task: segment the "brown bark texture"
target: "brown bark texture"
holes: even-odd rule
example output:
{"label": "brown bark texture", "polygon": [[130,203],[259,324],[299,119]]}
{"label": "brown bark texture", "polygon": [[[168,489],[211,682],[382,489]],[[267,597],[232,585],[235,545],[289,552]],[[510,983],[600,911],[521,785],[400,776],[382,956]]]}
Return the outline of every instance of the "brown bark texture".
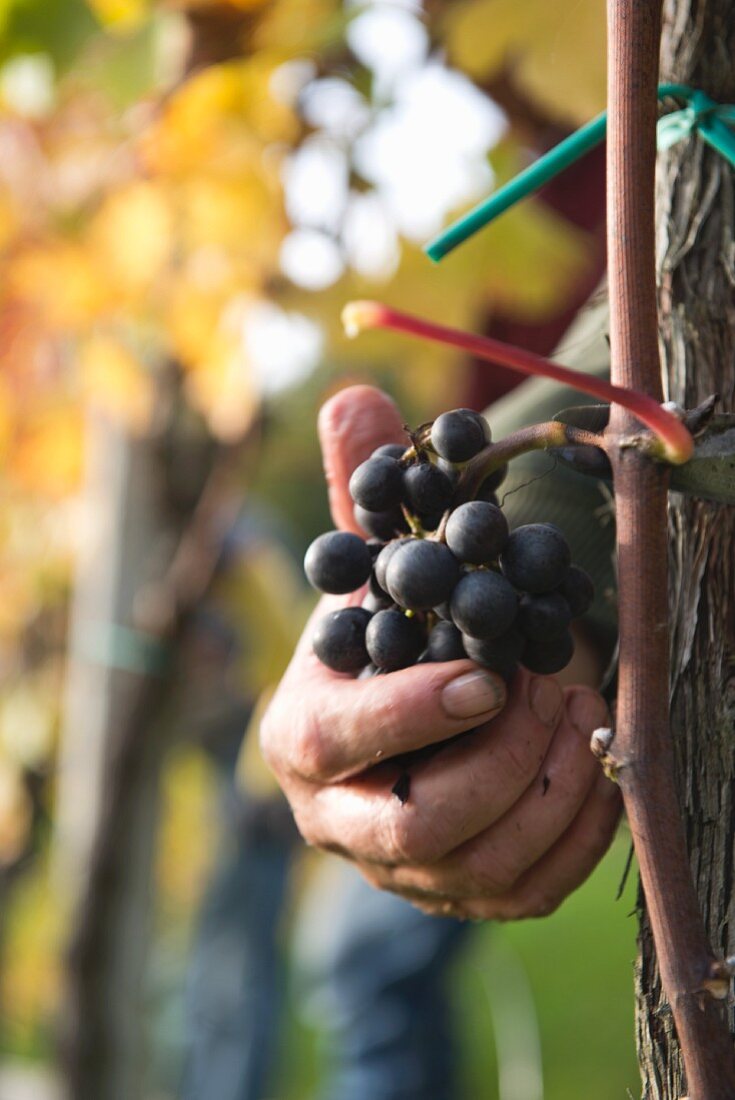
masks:
{"label": "brown bark texture", "polygon": [[[669,589],[671,612],[671,717],[677,787],[684,818],[691,869],[711,946],[717,955],[735,955],[735,857],[735,508],[671,494],[669,502]],[[721,395],[720,410],[735,411],[735,259],[732,167],[694,135],[659,156],[657,192],[657,253],[661,339],[666,396],[691,409],[713,392]],[[664,0],[661,80],[699,87],[721,103],[735,102],[735,7],[730,0]],[[670,1008],[662,993],[648,917],[643,911],[637,972],[638,1038],[644,1100],[680,1100],[688,1093]],[[730,1031],[735,1032],[735,1015],[731,1002],[727,1010]]]}

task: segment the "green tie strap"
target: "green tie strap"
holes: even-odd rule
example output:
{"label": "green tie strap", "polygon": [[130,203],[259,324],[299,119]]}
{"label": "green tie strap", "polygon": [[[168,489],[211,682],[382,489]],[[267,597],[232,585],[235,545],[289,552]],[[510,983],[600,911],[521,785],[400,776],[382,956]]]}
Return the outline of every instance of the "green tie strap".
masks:
{"label": "green tie strap", "polygon": [[[608,115],[603,113],[570,135],[432,240],[424,249],[429,257],[437,262],[517,202],[532,194],[605,139]],[[658,99],[672,98],[684,101],[687,106],[659,119],[657,131],[658,149],[666,149],[696,132],[735,168],[735,135],[729,127],[735,124],[735,105],[719,105],[702,91],[675,84],[663,84],[658,87]]]}

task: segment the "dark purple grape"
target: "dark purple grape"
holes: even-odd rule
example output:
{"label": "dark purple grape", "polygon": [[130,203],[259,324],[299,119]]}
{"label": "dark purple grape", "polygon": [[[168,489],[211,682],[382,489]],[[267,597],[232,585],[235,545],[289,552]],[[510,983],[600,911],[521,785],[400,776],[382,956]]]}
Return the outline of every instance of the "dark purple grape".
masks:
{"label": "dark purple grape", "polygon": [[353,512],[356,521],[362,529],[366,531],[372,537],[386,541],[390,540],[408,531],[408,525],[400,509],[384,512],[370,512],[359,505],[355,505]]}
{"label": "dark purple grape", "polygon": [[413,536],[406,536],[406,537],[395,539],[385,545],[375,561],[374,568],[374,574],[376,582],[385,593],[387,589],[386,573],[388,565],[391,559],[396,552],[405,542],[410,541]]}
{"label": "dark purple grape", "polygon": [[500,565],[505,576],[516,588],[535,594],[552,591],[563,582],[570,564],[570,550],[565,538],[558,528],[551,524],[534,523],[522,526],[511,532],[508,542],[500,558]]}
{"label": "dark purple grape", "polygon": [[395,458],[383,455],[367,459],[354,470],[349,480],[349,490],[354,502],[371,512],[384,512],[399,507],[403,493],[403,470]]}
{"label": "dark purple grape", "polygon": [[473,457],[491,441],[491,435],[489,425],[481,415],[471,409],[457,409],[441,414],[434,422],[431,429],[431,444],[438,455],[451,462],[464,462]]}
{"label": "dark purple grape", "polygon": [[342,594],[351,592],[360,587],[369,577],[372,566],[372,558],[364,540],[352,533],[339,531],[332,531],[322,534],[313,541],[305,554],[304,566],[307,578],[313,586],[323,592],[334,594]]}
{"label": "dark purple grape", "polygon": [[370,578],[368,591],[362,602],[362,607],[373,613],[378,611],[387,609],[394,606],[393,601],[387,593],[382,589],[373,573]]}
{"label": "dark purple grape", "polygon": [[372,614],[391,608],[395,606],[392,600],[387,594],[377,595],[370,590],[365,596],[362,602],[361,606],[366,610]]}
{"label": "dark purple grape", "polygon": [[540,641],[526,640],[521,657],[521,662],[529,671],[540,674],[552,674],[560,671],[568,665],[574,653],[574,642],[570,632],[566,630],[563,634],[549,641]]}
{"label": "dark purple grape", "polygon": [[453,486],[456,484],[461,472],[460,468],[448,461],[440,457],[436,461],[436,467],[446,476]]}
{"label": "dark purple grape", "polygon": [[400,606],[416,610],[427,610],[447,600],[459,577],[459,564],[446,546],[438,542],[417,539],[404,542],[389,561],[386,573],[387,591]]}
{"label": "dark purple grape", "polygon": [[501,676],[506,682],[510,680],[517,670],[519,661],[524,645],[524,639],[519,630],[514,626],[496,639],[488,640],[477,639],[466,634],[462,635],[463,645],[467,656],[477,663]]}
{"label": "dark purple grape", "polygon": [[563,531],[560,526],[554,523],[549,521],[542,522],[540,526],[551,529],[556,532],[560,537],[566,541],[566,537]]}
{"label": "dark purple grape", "polygon": [[433,608],[435,613],[441,620],[451,622],[451,610],[449,601],[445,601]]}
{"label": "dark purple grape", "polygon": [[572,564],[560,586],[559,591],[569,604],[571,616],[575,618],[585,613],[591,605],[594,598],[594,584],[588,573],[580,567]]}
{"label": "dark purple grape", "polygon": [[444,473],[429,462],[421,462],[407,468],[403,473],[403,485],[406,502],[413,511],[430,515],[443,512],[451,502],[453,494],[453,485]]}
{"label": "dark purple grape", "polygon": [[509,582],[498,573],[488,570],[475,570],[462,577],[453,591],[450,603],[452,619],[457,627],[464,633],[476,638],[491,639],[497,638],[510,628],[516,617],[518,605],[518,597]]}
{"label": "dark purple grape", "polygon": [[558,591],[533,595],[526,594],[521,597],[518,616],[518,626],[529,640],[542,642],[551,641],[564,633],[567,629],[572,618],[568,602]]}
{"label": "dark purple grape", "polygon": [[503,549],[508,539],[509,531],[507,521],[501,510],[493,504],[476,500],[459,505],[450,515],[446,528],[446,542],[450,549],[460,561],[479,565],[495,560]]}
{"label": "dark purple grape", "polygon": [[422,625],[414,618],[409,618],[399,610],[390,609],[379,612],[373,616],[367,628],[365,639],[368,653],[374,665],[384,671],[392,671],[407,667],[415,663],[425,643],[425,637]]}
{"label": "dark purple grape", "polygon": [[370,662],[365,643],[366,630],[372,616],[366,609],[355,607],[348,607],[330,613],[318,622],[312,641],[314,653],[322,662],[334,671],[356,673]]}
{"label": "dark purple grape", "polygon": [[386,456],[395,459],[402,459],[406,449],[402,444],[390,443],[379,446],[371,453],[371,458]]}
{"label": "dark purple grape", "polygon": [[462,659],[466,657],[462,642],[462,634],[452,622],[440,621],[434,626],[429,635],[425,655],[426,660],[433,662],[442,662]]}

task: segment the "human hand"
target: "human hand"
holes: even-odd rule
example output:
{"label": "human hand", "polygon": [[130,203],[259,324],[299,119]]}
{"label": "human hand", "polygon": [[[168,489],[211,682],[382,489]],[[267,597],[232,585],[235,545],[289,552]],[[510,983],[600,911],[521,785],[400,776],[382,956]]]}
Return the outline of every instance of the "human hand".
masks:
{"label": "human hand", "polygon": [[[323,597],[306,630],[261,726],[262,750],[290,801],[299,828],[307,842],[350,858],[373,885],[396,892],[432,913],[482,919],[510,919],[549,913],[585,879],[609,845],[620,811],[619,791],[602,773],[589,748],[590,733],[608,719],[604,700],[591,688],[577,685],[563,690],[554,678],[518,673],[509,691],[501,678],[469,661],[420,665],[363,681],[329,671],[311,652],[311,638],[317,618],[356,599],[352,597]],[[365,386],[344,390],[325,405],[318,419],[332,512],[336,526],[357,531],[347,487],[350,472],[380,444],[403,439],[399,412],[384,394]],[[391,791],[405,765],[395,757],[474,731],[410,766],[410,794],[404,805]]]}

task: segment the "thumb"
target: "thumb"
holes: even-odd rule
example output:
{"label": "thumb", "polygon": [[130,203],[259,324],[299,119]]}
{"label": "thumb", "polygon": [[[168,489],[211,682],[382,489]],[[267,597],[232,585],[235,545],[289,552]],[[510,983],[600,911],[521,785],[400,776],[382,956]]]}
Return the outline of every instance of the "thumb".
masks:
{"label": "thumb", "polygon": [[404,442],[406,438],[400,414],[394,402],[382,391],[366,385],[358,385],[343,390],[327,401],[320,411],[318,425],[331,512],[336,527],[362,533],[353,516],[353,505],[348,488],[349,478],[356,466],[369,457],[375,448],[387,443]]}

